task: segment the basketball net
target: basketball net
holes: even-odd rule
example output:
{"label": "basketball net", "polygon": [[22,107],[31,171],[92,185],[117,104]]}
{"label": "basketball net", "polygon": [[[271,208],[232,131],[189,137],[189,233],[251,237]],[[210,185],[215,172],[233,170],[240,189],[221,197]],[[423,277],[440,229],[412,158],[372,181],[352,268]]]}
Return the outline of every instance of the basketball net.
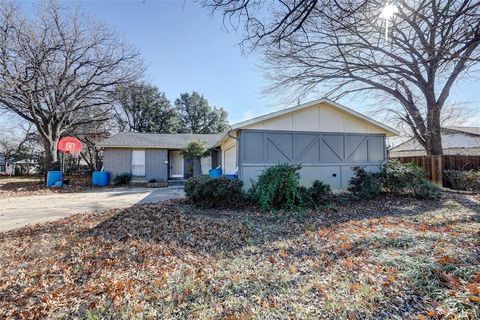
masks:
{"label": "basketball net", "polygon": [[75,143],[66,143],[65,147],[66,153],[68,153],[74,158],[78,158],[80,155],[80,150],[76,150],[76,146]]}

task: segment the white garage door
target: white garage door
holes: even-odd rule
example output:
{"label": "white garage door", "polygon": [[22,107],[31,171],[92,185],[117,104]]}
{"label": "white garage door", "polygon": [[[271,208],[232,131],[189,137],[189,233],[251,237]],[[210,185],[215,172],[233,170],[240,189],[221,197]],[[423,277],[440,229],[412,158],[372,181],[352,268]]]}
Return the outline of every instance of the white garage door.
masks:
{"label": "white garage door", "polygon": [[237,166],[236,165],[236,147],[231,147],[233,148],[226,149],[224,152],[224,173],[226,174],[230,174],[234,172]]}

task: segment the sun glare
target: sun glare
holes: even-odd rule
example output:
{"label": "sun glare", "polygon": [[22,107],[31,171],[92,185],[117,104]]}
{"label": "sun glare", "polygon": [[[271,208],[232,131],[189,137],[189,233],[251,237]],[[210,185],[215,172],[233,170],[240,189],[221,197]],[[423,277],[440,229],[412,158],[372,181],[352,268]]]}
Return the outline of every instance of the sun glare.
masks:
{"label": "sun glare", "polygon": [[388,38],[388,34],[389,26],[390,21],[397,11],[397,7],[393,4],[391,3],[387,3],[383,8],[380,15],[381,18],[385,19],[385,39],[387,42]]}

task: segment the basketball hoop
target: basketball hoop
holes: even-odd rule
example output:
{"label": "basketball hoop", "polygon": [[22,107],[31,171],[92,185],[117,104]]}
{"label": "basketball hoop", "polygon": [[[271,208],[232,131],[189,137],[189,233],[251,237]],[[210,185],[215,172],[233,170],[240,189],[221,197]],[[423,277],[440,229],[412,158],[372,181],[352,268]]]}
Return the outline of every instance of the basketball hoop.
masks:
{"label": "basketball hoop", "polygon": [[77,159],[78,158],[80,157],[80,152],[81,154],[80,150],[74,150],[70,152],[68,152],[72,157]]}
{"label": "basketball hoop", "polygon": [[58,151],[62,152],[63,154],[61,168],[63,173],[64,169],[65,154],[69,154],[74,158],[78,159],[80,155],[80,153],[82,149],[82,143],[77,139],[73,137],[67,137],[60,139],[60,140],[57,147]]}
{"label": "basketball hoop", "polygon": [[73,137],[64,137],[59,141],[58,146],[58,150],[61,152],[69,154],[76,158],[79,156],[82,149],[82,143],[77,139]]}
{"label": "basketball hoop", "polygon": [[81,149],[78,149],[77,145],[73,142],[66,142],[65,145],[65,153],[69,154],[74,158],[78,158],[80,155]]}

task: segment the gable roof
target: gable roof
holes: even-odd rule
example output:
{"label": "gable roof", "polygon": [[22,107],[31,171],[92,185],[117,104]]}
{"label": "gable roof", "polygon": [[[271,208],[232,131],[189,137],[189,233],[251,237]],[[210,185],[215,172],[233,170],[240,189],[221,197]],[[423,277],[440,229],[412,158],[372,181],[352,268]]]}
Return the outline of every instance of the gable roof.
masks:
{"label": "gable roof", "polygon": [[[441,132],[442,142],[442,146],[443,150],[459,148],[465,149],[468,148],[480,148],[480,128],[476,127],[460,127],[443,127]],[[424,150],[423,146],[414,138],[411,138],[395,146],[390,149],[391,152],[397,152],[420,151]]]}
{"label": "gable roof", "polygon": [[470,127],[452,126],[447,126],[443,128],[449,130],[457,131],[461,132],[480,136],[480,127]]}
{"label": "gable roof", "polygon": [[208,147],[212,147],[215,143],[222,135],[220,134],[163,134],[149,133],[127,132],[120,132],[96,144],[96,146],[101,147],[128,148],[153,148],[176,149],[181,149],[186,147],[191,141],[204,141]]}
{"label": "gable roof", "polygon": [[388,136],[396,136],[400,134],[397,130],[391,127],[381,123],[365,115],[331,100],[326,98],[322,98],[307,103],[301,104],[297,106],[287,108],[267,114],[244,121],[238,123],[231,126],[231,130],[241,129],[242,128],[256,123],[270,119],[290,113],[311,107],[315,105],[323,103],[335,109],[340,110],[369,123],[386,131]]}

